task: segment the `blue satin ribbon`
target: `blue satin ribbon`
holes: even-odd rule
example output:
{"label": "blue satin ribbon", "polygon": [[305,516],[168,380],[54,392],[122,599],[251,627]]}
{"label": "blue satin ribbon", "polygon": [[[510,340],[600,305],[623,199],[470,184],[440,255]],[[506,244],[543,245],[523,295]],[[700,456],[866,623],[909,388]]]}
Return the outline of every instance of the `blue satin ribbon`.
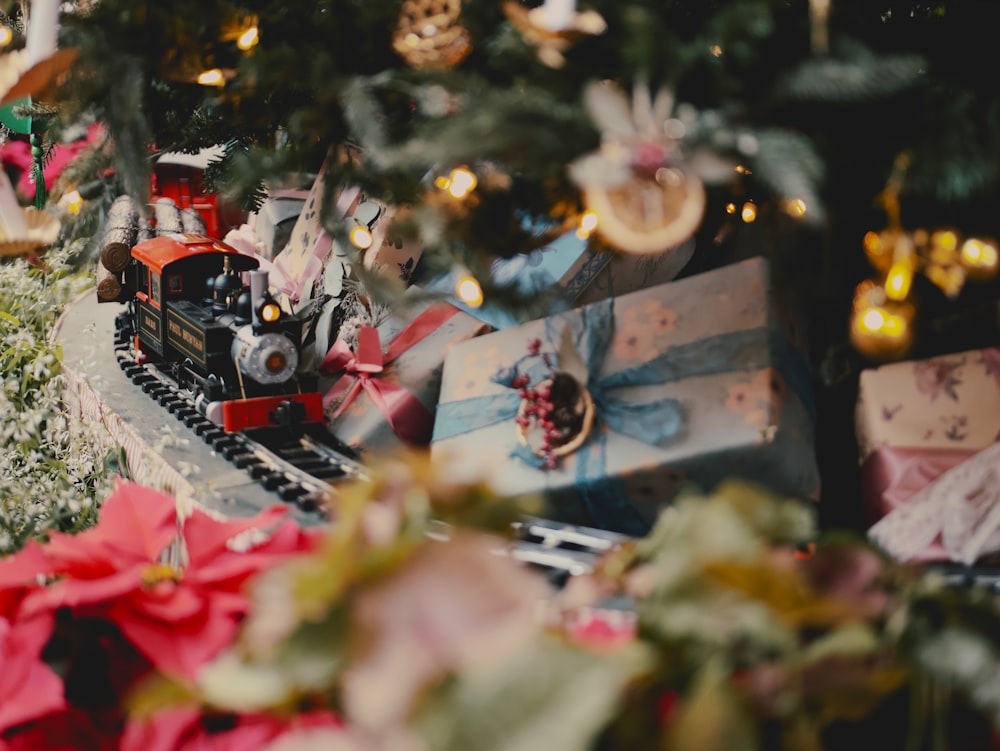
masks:
{"label": "blue satin ribbon", "polygon": [[[671,397],[647,401],[627,401],[614,394],[619,389],[636,386],[662,385],[694,377],[712,375],[740,370],[771,350],[772,332],[767,327],[730,332],[671,347],[650,361],[602,376],[598,375],[614,335],[613,297],[578,310],[546,319],[546,340],[556,349],[563,329],[569,326],[588,373],[586,387],[594,400],[596,416],[590,439],[576,453],[576,485],[586,507],[597,525],[641,535],[649,527],[630,503],[605,476],[606,432],[610,430],[654,446],[662,445],[679,434],[683,421],[679,402]],[[550,375],[540,355],[527,368],[522,365],[501,370],[491,380],[508,387],[508,391],[438,404],[432,441],[441,441],[504,422],[513,421],[521,402],[520,392],[511,385],[517,373],[526,373],[534,384]],[[539,457],[519,442],[512,454],[539,468],[544,466]],[[789,385],[799,396],[808,397],[808,382],[796,377]],[[548,354],[554,370],[559,370],[554,353]],[[771,363],[759,362],[761,369]]]}

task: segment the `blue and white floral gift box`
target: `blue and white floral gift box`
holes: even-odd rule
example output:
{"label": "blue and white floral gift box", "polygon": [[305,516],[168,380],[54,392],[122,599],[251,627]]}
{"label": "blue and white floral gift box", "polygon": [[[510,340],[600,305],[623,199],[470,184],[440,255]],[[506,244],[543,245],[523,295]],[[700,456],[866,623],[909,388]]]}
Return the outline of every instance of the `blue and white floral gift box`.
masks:
{"label": "blue and white floral gift box", "polygon": [[[551,518],[633,534],[645,533],[661,508],[687,482],[708,491],[723,479],[737,477],[761,483],[784,495],[805,498],[818,496],[819,474],[814,452],[811,380],[800,354],[788,345],[770,291],[767,261],[756,258],[692,277],[626,294],[457,344],[447,354],[435,421],[431,458],[458,473],[487,480],[502,495],[544,493]],[[554,460],[542,445],[525,443],[521,429],[532,392],[552,370],[574,371],[591,399],[592,424],[570,443],[579,446]]]}

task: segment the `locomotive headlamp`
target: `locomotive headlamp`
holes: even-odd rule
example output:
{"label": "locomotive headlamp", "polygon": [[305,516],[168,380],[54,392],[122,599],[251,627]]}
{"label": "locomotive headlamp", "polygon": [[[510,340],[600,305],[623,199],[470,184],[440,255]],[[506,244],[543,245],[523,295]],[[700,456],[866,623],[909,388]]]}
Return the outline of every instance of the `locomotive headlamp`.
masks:
{"label": "locomotive headlamp", "polygon": [[264,364],[267,370],[272,373],[280,373],[285,367],[287,361],[284,355],[280,352],[272,352],[267,357]]}
{"label": "locomotive headlamp", "polygon": [[271,301],[267,301],[260,307],[258,315],[261,321],[265,323],[273,323],[279,320],[281,316],[281,307],[275,302]]}

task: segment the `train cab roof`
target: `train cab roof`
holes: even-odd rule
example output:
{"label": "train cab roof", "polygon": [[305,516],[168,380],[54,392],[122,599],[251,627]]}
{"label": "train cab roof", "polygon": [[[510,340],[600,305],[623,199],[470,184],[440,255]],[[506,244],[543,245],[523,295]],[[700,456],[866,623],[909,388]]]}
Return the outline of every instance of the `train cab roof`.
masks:
{"label": "train cab roof", "polygon": [[205,256],[209,254],[229,254],[232,268],[236,271],[244,271],[260,267],[258,260],[219,240],[202,235],[182,234],[168,234],[144,241],[134,246],[131,252],[132,257],[149,268],[153,273],[161,274],[165,268],[179,261],[199,256]]}

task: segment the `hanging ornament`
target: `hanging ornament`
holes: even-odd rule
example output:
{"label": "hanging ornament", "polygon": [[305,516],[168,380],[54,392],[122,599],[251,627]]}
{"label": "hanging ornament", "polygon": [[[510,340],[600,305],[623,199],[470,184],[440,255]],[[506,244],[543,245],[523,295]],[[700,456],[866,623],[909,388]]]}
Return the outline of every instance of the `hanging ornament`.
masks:
{"label": "hanging ornament", "polygon": [[17,200],[15,192],[5,171],[0,164],[0,256],[38,254],[57,239],[60,228],[60,222],[55,216],[32,207],[22,207]]}
{"label": "hanging ornament", "polygon": [[631,103],[621,89],[609,82],[589,85],[585,93],[585,103],[590,116],[601,131],[602,145],[598,151],[580,158],[570,165],[570,176],[581,189],[585,208],[597,216],[596,232],[611,245],[626,252],[640,254],[659,253],[679,245],[692,236],[702,221],[705,205],[705,192],[702,182],[685,164],[680,144],[686,126],[671,116],[674,96],[663,87],[653,99],[645,82],[636,83]]}
{"label": "hanging ornament", "polygon": [[952,228],[904,230],[901,221],[900,197],[904,174],[910,163],[910,156],[904,152],[897,157],[891,176],[878,198],[887,213],[887,227],[878,232],[870,231],[863,238],[865,255],[878,274],[878,278],[864,280],[856,289],[850,334],[851,342],[859,352],[875,360],[892,360],[905,356],[913,344],[913,321],[916,310],[910,298],[914,275],[921,273],[948,297],[954,299],[960,294],[967,280],[980,282],[992,279],[1000,270],[1000,251],[995,240],[964,236]]}
{"label": "hanging ornament", "polygon": [[401,8],[399,20],[392,42],[394,50],[412,67],[424,70],[445,70],[458,65],[472,51],[471,36],[468,30],[459,23],[461,0],[405,0]]}
{"label": "hanging ornament", "polygon": [[597,35],[606,31],[607,25],[603,17],[595,10],[577,11],[575,0],[546,0],[541,7],[529,9],[516,0],[507,0],[502,6],[505,16],[518,31],[527,43],[535,47],[539,61],[552,68],[561,68],[566,64],[564,53],[574,44],[587,35]]}

